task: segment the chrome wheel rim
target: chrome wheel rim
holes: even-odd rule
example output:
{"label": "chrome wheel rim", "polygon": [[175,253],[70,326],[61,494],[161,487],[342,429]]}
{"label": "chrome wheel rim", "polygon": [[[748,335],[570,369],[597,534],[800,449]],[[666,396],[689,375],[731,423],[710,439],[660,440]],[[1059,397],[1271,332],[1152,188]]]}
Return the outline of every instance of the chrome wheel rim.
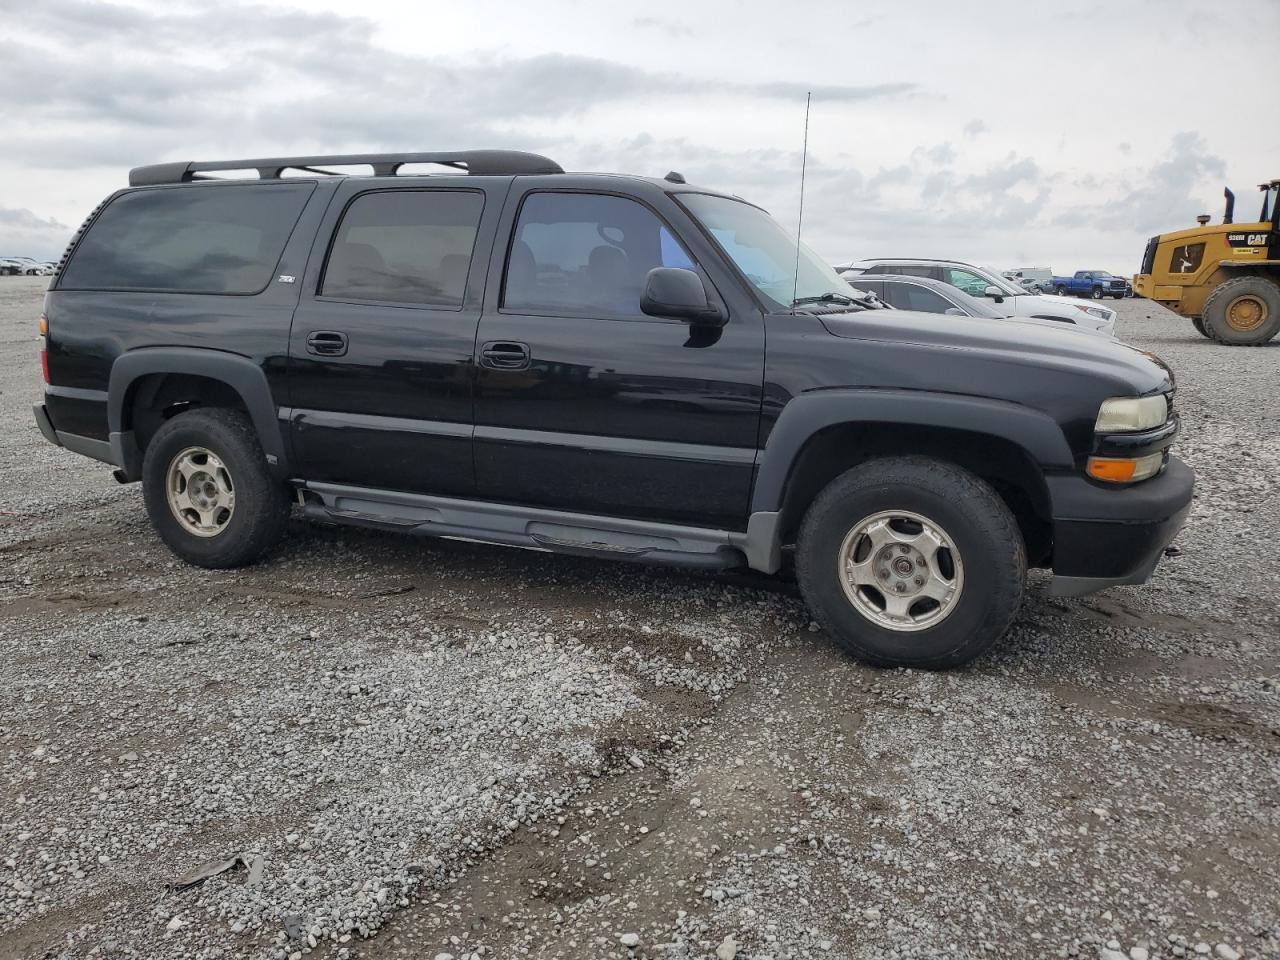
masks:
{"label": "chrome wheel rim", "polygon": [[843,539],[838,556],[840,581],[850,604],[864,617],[879,627],[900,632],[915,632],[933,627],[948,617],[956,608],[963,589],[963,565],[954,541],[939,524],[911,511],[895,510],[873,514],[856,524]]}
{"label": "chrome wheel rim", "polygon": [[217,455],[202,447],[187,447],[173,458],[166,473],[166,498],[172,514],[185,531],[199,537],[213,537],[225,530],[235,511],[235,494],[232,478],[226,466]]}

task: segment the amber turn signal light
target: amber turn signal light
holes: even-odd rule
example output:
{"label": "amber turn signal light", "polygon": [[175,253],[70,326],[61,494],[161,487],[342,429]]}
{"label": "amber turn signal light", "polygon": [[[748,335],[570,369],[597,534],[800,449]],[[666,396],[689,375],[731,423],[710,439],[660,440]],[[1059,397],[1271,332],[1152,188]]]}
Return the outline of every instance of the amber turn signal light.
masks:
{"label": "amber turn signal light", "polygon": [[38,331],[40,336],[46,336],[48,332],[48,321],[46,316],[40,315],[38,322]]}
{"label": "amber turn signal light", "polygon": [[1155,475],[1160,470],[1163,460],[1162,455],[1158,453],[1138,458],[1118,458],[1090,457],[1087,464],[1086,471],[1089,476],[1101,481],[1120,484],[1137,482]]}

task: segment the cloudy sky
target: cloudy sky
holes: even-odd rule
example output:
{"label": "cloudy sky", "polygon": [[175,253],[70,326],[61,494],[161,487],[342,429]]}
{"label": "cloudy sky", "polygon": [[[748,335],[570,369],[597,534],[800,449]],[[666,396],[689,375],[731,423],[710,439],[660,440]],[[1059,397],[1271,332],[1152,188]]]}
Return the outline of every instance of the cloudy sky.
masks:
{"label": "cloudy sky", "polygon": [[338,3],[101,3],[84,0],[0,0],[0,253],[55,258],[78,222],[138,164],[170,159],[214,159],[314,152],[512,147],[546,152],[567,168],[659,175],[676,168],[694,183],[739,193],[795,225],[806,90],[812,92],[804,239],[832,261],[871,256],[940,256],[1010,266],[1136,270],[1146,236],[1190,224],[1198,212],[1221,214],[1223,184],[1236,189],[1241,214],[1257,216],[1256,182],[1280,175],[1280,130],[1265,100],[1280,82],[1280,1],[1212,5],[1195,2],[915,2],[910,4],[743,1],[626,4],[584,0]]}

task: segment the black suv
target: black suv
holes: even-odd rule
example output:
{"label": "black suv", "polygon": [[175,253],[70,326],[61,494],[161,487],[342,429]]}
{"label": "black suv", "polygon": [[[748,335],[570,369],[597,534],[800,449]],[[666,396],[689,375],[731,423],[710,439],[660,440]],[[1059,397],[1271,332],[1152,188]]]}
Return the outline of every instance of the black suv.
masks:
{"label": "black suv", "polygon": [[46,390],[35,417],[47,440],[114,465],[120,482],[142,481],[146,507],[161,538],[194,565],[224,568],[257,560],[282,537],[293,499],[314,519],[600,557],[776,572],[793,545],[797,578],[815,618],[855,655],[876,664],[942,667],[965,663],[1000,637],[1017,613],[1028,565],[1052,568],[1054,593],[1074,595],[1146,579],[1188,512],[1193,474],[1167,451],[1178,430],[1171,372],[1155,358],[1128,347],[1034,325],[875,309],[760,209],[738,198],[666,179],[567,173],[545,157],[502,151],[169,163],[138,168],[77,233],[47,296],[42,320]]}

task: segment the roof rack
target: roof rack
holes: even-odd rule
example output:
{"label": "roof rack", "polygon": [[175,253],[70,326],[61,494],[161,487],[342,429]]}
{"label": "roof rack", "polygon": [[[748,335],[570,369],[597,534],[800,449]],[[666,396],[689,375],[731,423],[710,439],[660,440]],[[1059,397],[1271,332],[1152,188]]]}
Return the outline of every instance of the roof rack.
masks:
{"label": "roof rack", "polygon": [[288,169],[323,176],[347,176],[320,168],[331,166],[370,165],[374,176],[394,176],[402,165],[423,163],[448,166],[472,176],[502,176],[556,174],[565,172],[557,163],[543,156],[519,151],[493,150],[472,150],[455,152],[362,154],[249,159],[206,162],[182,161],[155,164],[131,169],[129,177],[129,186],[143,186],[220,179],[202,175],[210,172],[255,169],[260,179],[280,179]]}

